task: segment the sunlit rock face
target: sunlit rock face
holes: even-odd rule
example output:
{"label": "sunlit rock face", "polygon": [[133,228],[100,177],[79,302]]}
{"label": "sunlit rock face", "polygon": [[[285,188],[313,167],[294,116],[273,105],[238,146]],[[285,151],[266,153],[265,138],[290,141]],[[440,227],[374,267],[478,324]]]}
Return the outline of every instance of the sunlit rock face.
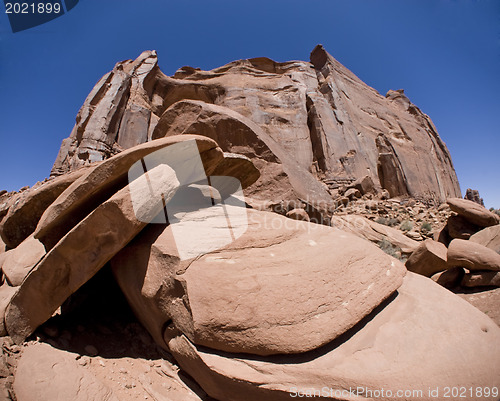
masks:
{"label": "sunlit rock face", "polygon": [[159,137],[186,133],[210,136],[219,143],[223,151],[243,154],[251,158],[261,173],[261,177],[246,193],[257,198],[269,200],[295,196],[326,200],[330,198],[328,190],[366,176],[370,176],[378,189],[386,189],[390,195],[443,201],[447,198],[460,196],[460,190],[449,152],[429,117],[412,104],[402,90],[388,92],[385,97],[367,85],[325,51],[321,45],[311,52],[310,62],[298,61],[278,63],[266,58],[239,60],[209,71],[183,66],[171,78],[162,73],[157,64],[157,54],[153,51],[143,52],[137,59],[120,62],[96,84],[77,115],[75,126],[70,136],[64,140],[52,170],[52,175],[59,175],[86,164],[105,159],[123,150]]}

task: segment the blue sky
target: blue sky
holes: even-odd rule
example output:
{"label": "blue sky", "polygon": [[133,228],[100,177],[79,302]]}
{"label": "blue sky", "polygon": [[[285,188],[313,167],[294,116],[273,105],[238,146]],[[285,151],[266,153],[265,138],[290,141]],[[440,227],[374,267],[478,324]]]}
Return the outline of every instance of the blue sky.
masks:
{"label": "blue sky", "polygon": [[38,27],[12,34],[3,5],[0,24],[0,189],[15,190],[48,177],[62,140],[69,135],[80,107],[95,83],[119,61],[136,58],[145,49],[157,49],[161,70],[170,75],[183,65],[211,69],[237,59],[266,56],[277,61],[308,60],[310,51],[320,42],[331,54],[368,84],[384,95],[388,89],[404,89],[410,100],[431,117],[451,152],[463,193],[468,186],[479,190],[488,207],[500,208],[500,0],[371,0],[251,1],[219,0],[205,1],[135,0],[82,0],[75,8],[65,15]]}

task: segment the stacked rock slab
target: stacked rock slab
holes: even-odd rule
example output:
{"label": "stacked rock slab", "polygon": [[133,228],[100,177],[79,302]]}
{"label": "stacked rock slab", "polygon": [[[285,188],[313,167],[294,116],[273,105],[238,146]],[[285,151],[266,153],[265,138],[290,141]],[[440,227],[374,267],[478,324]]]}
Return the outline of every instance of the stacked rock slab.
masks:
{"label": "stacked rock slab", "polygon": [[[25,242],[33,254],[23,250],[24,242],[17,248],[8,252],[2,257],[8,282],[3,284],[15,291],[2,290],[2,323],[5,310],[5,325],[10,336],[17,342],[21,342],[53,314],[56,309],[74,292],[89,279],[108,261],[140,232],[174,195],[179,185],[177,178],[179,174],[190,181],[190,176],[184,167],[192,163],[191,159],[182,160],[175,171],[166,164],[160,164],[128,185],[120,189],[117,185],[126,181],[129,168],[135,163],[152,153],[172,146],[190,144],[199,154],[204,174],[211,175],[224,160],[224,154],[214,141],[205,137],[186,135],[166,138],[134,147],[94,166],[67,188],[45,212],[35,234],[42,242],[30,236]],[[246,164],[252,163],[244,158],[237,161],[244,171],[252,171]],[[160,198],[151,192],[151,182],[163,191]],[[249,177],[258,178],[254,173],[246,176],[246,185],[250,185]],[[57,232],[56,238],[42,234],[53,231]],[[226,167],[233,165],[230,161],[221,164]],[[139,218],[138,213],[144,217],[150,215],[146,220]],[[75,215],[80,217],[80,221],[74,222]],[[219,173],[226,173],[222,167]],[[96,200],[100,200],[100,204],[95,204]],[[11,259],[14,268],[10,268]]]}
{"label": "stacked rock slab", "polygon": [[[151,140],[165,111],[179,101],[199,101],[219,108],[218,116],[236,113],[260,128],[259,135],[244,135],[245,129],[241,124],[241,130],[227,119],[191,110],[191,129],[203,128],[207,135],[218,134],[223,151],[257,155],[256,167],[261,171],[261,179],[246,192],[276,200],[302,196],[308,189],[315,188],[308,195],[311,200],[324,201],[328,193],[321,180],[328,182],[350,182],[368,175],[376,188],[384,188],[393,196],[402,195],[444,201],[447,197],[460,196],[460,191],[449,153],[429,118],[410,102],[402,91],[390,91],[385,98],[368,86],[326,52],[320,45],[311,52],[311,63],[296,61],[280,63],[264,58],[236,61],[208,72],[184,66],[171,77],[165,76],[158,67],[155,52],[144,52],[137,60],[121,62],[98,82],[79,112],[75,126],[69,138],[64,140],[52,171],[54,176],[95,161],[103,160],[123,149]],[[224,134],[230,135],[236,142],[224,143]],[[236,128],[238,132],[222,132],[228,128]],[[170,129],[168,125],[160,130],[164,133]],[[287,157],[294,163],[286,163]]]}

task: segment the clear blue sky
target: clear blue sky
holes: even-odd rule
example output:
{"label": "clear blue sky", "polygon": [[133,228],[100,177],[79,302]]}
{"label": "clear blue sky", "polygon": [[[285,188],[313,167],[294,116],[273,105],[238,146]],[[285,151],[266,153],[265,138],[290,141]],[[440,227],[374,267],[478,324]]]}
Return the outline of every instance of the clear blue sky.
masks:
{"label": "clear blue sky", "polygon": [[278,61],[296,59],[307,60],[315,44],[322,43],[330,53],[368,84],[384,95],[388,89],[404,89],[411,100],[432,118],[451,153],[463,192],[467,187],[478,188],[488,207],[500,208],[500,0],[460,1],[445,0],[337,1],[333,0],[289,1],[275,0],[257,1],[214,0],[210,1],[130,0],[82,0],[75,8],[65,15],[43,25],[13,34],[2,5],[0,23],[0,189],[15,190],[48,177],[62,139],[69,135],[80,107],[95,83],[120,60],[135,58],[145,49],[157,49],[161,70],[170,75],[183,65],[211,69],[236,59],[266,56]]}

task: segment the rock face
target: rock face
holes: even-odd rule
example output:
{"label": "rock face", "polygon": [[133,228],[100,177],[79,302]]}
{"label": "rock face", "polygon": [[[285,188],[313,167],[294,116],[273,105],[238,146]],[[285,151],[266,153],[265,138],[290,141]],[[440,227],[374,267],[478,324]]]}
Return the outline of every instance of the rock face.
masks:
{"label": "rock face", "polygon": [[34,231],[40,218],[47,208],[62,192],[76,180],[85,173],[85,168],[64,176],[55,178],[44,183],[40,183],[29,189],[23,192],[15,199],[15,203],[11,205],[5,217],[1,220],[0,227],[0,234],[5,244],[12,248],[16,247]]}
{"label": "rock face", "polygon": [[134,163],[152,153],[174,144],[184,141],[195,140],[199,152],[202,157],[206,174],[211,175],[216,167],[223,159],[223,154],[214,141],[203,137],[186,135],[182,138],[167,138],[149,143],[145,143],[123,152],[91,168],[62,193],[47,209],[40,218],[34,236],[42,242],[48,248],[52,247],[81,220],[116,192],[127,184],[128,172]]}
{"label": "rock face", "polygon": [[[137,60],[121,62],[95,86],[80,111],[71,136],[64,141],[48,182],[13,193],[0,192],[0,333],[11,337],[0,343],[0,387],[7,388],[0,396],[21,401],[71,399],[79,400],[152,399],[282,400],[315,396],[332,400],[377,399],[436,400],[448,388],[492,388],[500,384],[500,328],[484,314],[429,279],[408,271],[400,261],[409,255],[407,269],[429,276],[442,285],[499,285],[500,260],[496,248],[498,217],[472,201],[455,198],[461,194],[448,151],[431,122],[399,89],[380,96],[318,46],[311,52],[311,62],[276,63],[266,58],[236,61],[208,72],[184,66],[169,78],[158,69],[155,52],[144,52]],[[135,375],[139,383],[115,381],[140,349],[149,360],[151,337],[120,323],[110,334],[126,334],[122,342],[77,341],[65,325],[83,334],[90,323],[103,334],[107,332],[93,321],[99,311],[108,320],[108,304],[125,305],[119,290],[158,346],[154,355],[176,362],[182,370],[148,360],[146,373]],[[428,207],[445,200],[458,215],[451,218],[440,239],[451,246],[427,239],[452,213],[447,207]],[[75,303],[86,296],[94,301],[84,322],[72,319]],[[476,392],[465,396],[472,401],[489,398]],[[16,369],[13,353],[22,354]],[[76,356],[53,347],[79,352]],[[138,337],[145,347],[134,347]]]}
{"label": "rock face", "polygon": [[134,61],[129,60],[119,63],[97,83],[79,112],[75,126],[69,138],[64,140],[52,171],[52,175],[58,175],[95,161],[101,161],[122,150],[163,135],[194,132],[217,139],[222,149],[254,157],[262,178],[246,191],[267,200],[308,196],[309,200],[324,201],[329,198],[325,183],[334,188],[368,176],[376,189],[384,188],[392,196],[404,195],[440,201],[461,195],[449,153],[428,116],[411,103],[402,91],[391,91],[384,97],[368,86],[326,52],[321,45],[311,52],[311,63],[298,61],[278,63],[266,58],[236,61],[210,71],[183,67],[172,77],[165,76],[159,69],[155,52],[144,52]]}
{"label": "rock face", "polygon": [[1,266],[7,281],[11,286],[19,286],[31,270],[42,258],[46,252],[42,243],[36,239],[30,236],[14,249],[8,252],[2,265]]}
{"label": "rock face", "polygon": [[462,216],[458,215],[454,215],[449,217],[447,222],[448,232],[451,238],[455,239],[456,238],[465,240],[470,238],[474,234],[479,231],[481,227],[469,222],[467,219]]}
{"label": "rock face", "polygon": [[467,287],[495,286],[500,288],[500,272],[488,271],[478,271],[473,273],[469,273],[464,276],[462,282],[462,286]]}

